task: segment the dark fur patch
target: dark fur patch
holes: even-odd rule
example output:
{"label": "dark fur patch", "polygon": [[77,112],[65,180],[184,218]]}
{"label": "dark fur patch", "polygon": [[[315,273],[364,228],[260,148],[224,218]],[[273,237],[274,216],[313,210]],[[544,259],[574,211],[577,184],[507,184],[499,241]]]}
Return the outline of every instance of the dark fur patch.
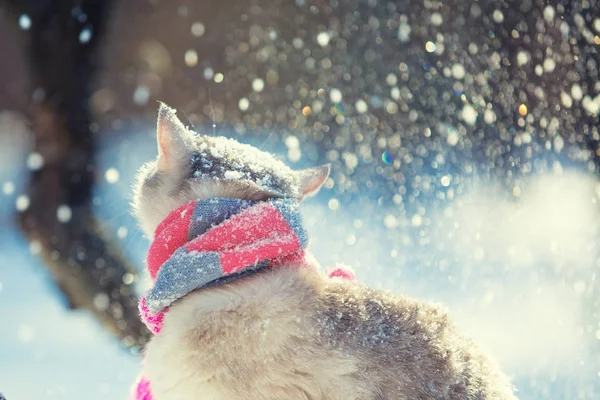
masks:
{"label": "dark fur patch", "polygon": [[197,145],[197,149],[191,157],[190,179],[207,178],[223,180],[239,180],[252,182],[267,192],[282,196],[297,196],[292,170],[277,160],[271,155],[230,139],[219,138],[205,138]]}

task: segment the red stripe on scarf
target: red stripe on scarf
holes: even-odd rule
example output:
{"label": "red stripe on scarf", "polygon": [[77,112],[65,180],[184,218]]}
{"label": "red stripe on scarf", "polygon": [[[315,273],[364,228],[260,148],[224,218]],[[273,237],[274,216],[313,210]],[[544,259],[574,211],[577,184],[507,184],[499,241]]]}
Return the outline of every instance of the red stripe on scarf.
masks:
{"label": "red stripe on scarf", "polygon": [[276,257],[281,254],[286,254],[297,251],[301,248],[298,239],[286,220],[274,206],[268,203],[263,203],[243,211],[209,230],[199,237],[191,241],[185,245],[187,251],[207,252],[212,251],[219,252],[222,269],[225,274],[229,274],[260,261]]}
{"label": "red stripe on scarf", "polygon": [[151,242],[147,256],[147,268],[152,279],[154,280],[160,268],[163,264],[176,250],[187,242],[190,223],[196,203],[193,201],[183,206],[168,215],[166,219],[161,222],[155,232],[155,239]]}

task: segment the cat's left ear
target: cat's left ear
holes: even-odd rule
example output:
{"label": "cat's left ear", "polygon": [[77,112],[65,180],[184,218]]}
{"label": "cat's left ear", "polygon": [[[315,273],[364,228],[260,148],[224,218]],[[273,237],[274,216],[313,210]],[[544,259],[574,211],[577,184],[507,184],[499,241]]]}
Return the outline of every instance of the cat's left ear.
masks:
{"label": "cat's left ear", "polygon": [[302,198],[316,194],[321,187],[326,181],[329,176],[331,168],[331,164],[326,164],[317,167],[301,170],[295,172],[298,185],[301,191],[301,200]]}
{"label": "cat's left ear", "polygon": [[163,103],[161,103],[158,114],[157,133],[158,157],[157,163],[158,169],[169,172],[177,170],[181,163],[187,160],[189,156],[192,152],[194,140],[194,134],[185,127],[176,116],[176,111]]}

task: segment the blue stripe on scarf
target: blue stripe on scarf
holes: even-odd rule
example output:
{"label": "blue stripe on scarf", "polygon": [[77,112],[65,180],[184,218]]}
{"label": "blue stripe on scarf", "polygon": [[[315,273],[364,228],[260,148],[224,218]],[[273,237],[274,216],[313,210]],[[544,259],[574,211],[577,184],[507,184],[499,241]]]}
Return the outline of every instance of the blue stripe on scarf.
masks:
{"label": "blue stripe on scarf", "polygon": [[149,310],[154,313],[160,312],[174,302],[192,291],[203,286],[208,282],[216,280],[223,275],[218,252],[213,252],[197,253],[199,252],[188,253],[184,247],[177,250],[163,265],[160,269],[154,286],[149,292],[147,296],[147,305]]}

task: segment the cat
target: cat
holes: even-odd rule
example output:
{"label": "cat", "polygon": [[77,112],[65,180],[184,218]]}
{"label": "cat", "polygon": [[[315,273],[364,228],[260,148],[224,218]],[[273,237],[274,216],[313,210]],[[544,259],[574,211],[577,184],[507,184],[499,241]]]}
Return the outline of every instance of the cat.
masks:
{"label": "cat", "polygon": [[[164,318],[162,331],[151,339],[145,350],[143,372],[150,382],[154,400],[458,400],[516,399],[513,386],[492,360],[472,342],[456,331],[444,309],[436,305],[369,288],[354,281],[327,279],[311,268],[293,268],[284,265],[222,284],[193,291],[172,303]],[[217,198],[240,199],[260,202],[282,198],[301,200],[319,190],[329,176],[330,165],[295,171],[269,154],[231,139],[199,135],[183,126],[172,109],[161,103],[157,126],[158,159],[141,167],[134,190],[133,209],[142,229],[150,237],[169,214],[190,201]]]}

